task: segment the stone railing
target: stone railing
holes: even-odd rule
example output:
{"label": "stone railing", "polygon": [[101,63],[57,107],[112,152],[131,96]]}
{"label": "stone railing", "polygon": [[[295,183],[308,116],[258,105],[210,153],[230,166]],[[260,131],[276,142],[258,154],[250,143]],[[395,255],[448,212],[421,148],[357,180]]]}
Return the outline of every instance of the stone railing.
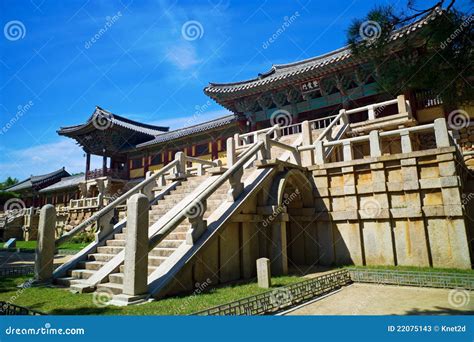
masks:
{"label": "stone railing", "polygon": [[99,196],[95,196],[97,197],[82,198],[80,199],[70,200],[69,205],[69,209],[78,209],[95,208],[99,207]]}
{"label": "stone railing", "polygon": [[127,178],[127,174],[126,170],[120,169],[108,168],[104,169],[100,168],[101,169],[96,169],[88,171],[86,175],[86,179],[88,180],[97,178],[102,177],[109,177],[119,179],[125,179]]}
{"label": "stone railing", "polygon": [[332,147],[342,147],[342,155],[343,161],[350,161],[354,159],[353,150],[354,143],[369,142],[370,157],[382,157],[381,138],[390,137],[399,137],[401,141],[401,149],[402,153],[409,153],[413,151],[410,135],[422,132],[434,132],[435,135],[436,147],[439,148],[451,146],[450,138],[447,127],[445,118],[435,119],[434,124],[429,124],[399,129],[383,132],[376,130],[371,131],[368,135],[331,141],[318,141],[313,145],[305,145],[298,147],[299,151],[307,151],[314,150],[315,163],[319,165],[326,163],[327,159],[326,149]]}

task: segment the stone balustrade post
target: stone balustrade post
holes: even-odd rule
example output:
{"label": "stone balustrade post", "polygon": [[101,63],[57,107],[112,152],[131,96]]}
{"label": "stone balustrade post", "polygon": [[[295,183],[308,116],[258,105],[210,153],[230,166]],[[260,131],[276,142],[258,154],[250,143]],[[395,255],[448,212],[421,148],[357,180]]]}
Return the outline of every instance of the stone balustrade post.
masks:
{"label": "stone balustrade post", "polygon": [[174,176],[175,179],[181,179],[186,177],[186,157],[184,153],[184,152],[180,152],[182,151],[176,153],[175,158],[178,162],[176,169],[176,173]]}
{"label": "stone balustrade post", "polygon": [[374,106],[368,106],[368,120],[373,120],[377,117],[375,117],[375,113]]}
{"label": "stone balustrade post", "polygon": [[113,231],[113,228],[115,224],[115,209],[112,209],[98,218],[97,223],[97,231],[95,235],[96,242],[98,242],[103,238]]}
{"label": "stone balustrade post", "polygon": [[186,233],[186,243],[189,245],[193,245],[205,231],[207,228],[207,222],[204,218],[204,214],[207,209],[207,201],[201,202],[195,202],[191,208],[187,211],[186,215],[191,226],[190,230]]}
{"label": "stone balustrade post", "polygon": [[[306,120],[302,122],[302,144],[305,145],[312,145],[313,143],[312,134],[310,124],[307,120]],[[301,154],[302,166],[310,166],[314,164],[313,151],[302,151]]]}
{"label": "stone balustrade post", "polygon": [[270,288],[271,286],[271,275],[270,260],[267,258],[261,258],[256,260],[257,276],[258,282],[258,286],[262,288]]}
{"label": "stone balustrade post", "polygon": [[257,136],[257,139],[259,142],[262,141],[264,142],[264,146],[262,147],[258,153],[258,159],[261,160],[266,160],[271,159],[271,151],[270,138],[266,133],[262,133]]}
{"label": "stone balustrade post", "polygon": [[53,265],[55,250],[55,236],[56,214],[55,207],[49,203],[41,208],[40,212],[38,233],[38,237],[35,260],[35,282],[42,283],[51,281],[53,273]]}
{"label": "stone balustrade post", "polygon": [[242,181],[243,172],[243,168],[238,168],[240,169],[235,170],[233,174],[229,177],[230,189],[229,189],[227,197],[229,202],[234,202],[240,195],[243,191],[244,189],[244,185]]}
{"label": "stone balustrade post", "polygon": [[345,161],[349,161],[353,160],[353,151],[352,146],[350,141],[344,141],[343,144],[343,160]]}
{"label": "stone balustrade post", "polygon": [[127,226],[124,265],[123,290],[121,294],[114,296],[111,303],[117,305],[126,305],[142,301],[148,292],[148,264],[149,240],[148,236],[149,222],[149,202],[147,197],[142,194],[135,194],[128,199],[127,204]]}
{"label": "stone balustrade post", "polygon": [[413,151],[412,146],[411,139],[409,131],[403,131],[400,133],[401,143],[401,147],[402,153],[410,153]]}
{"label": "stone balustrade post", "polygon": [[346,125],[344,124],[349,124],[349,121],[348,116],[345,109],[341,109],[339,112],[340,114],[342,113],[341,119],[342,123],[342,124]]}
{"label": "stone balustrade post", "polygon": [[434,130],[437,148],[440,148],[447,147],[451,146],[449,134],[446,122],[447,121],[443,118],[439,118],[434,120]]}
{"label": "stone balustrade post", "polygon": [[323,141],[321,140],[319,140],[314,143],[315,148],[315,152],[314,150],[315,156],[315,162],[317,165],[321,165],[325,163],[325,159]]}
{"label": "stone balustrade post", "polygon": [[226,142],[227,163],[227,165],[228,169],[229,168],[233,166],[236,162],[236,144],[235,139],[231,138],[228,138]]}
{"label": "stone balustrade post", "polygon": [[276,123],[273,127],[274,129],[275,139],[278,140],[281,136],[281,127],[277,124]]}
{"label": "stone balustrade post", "polygon": [[406,95],[401,95],[397,96],[397,101],[398,113],[408,113],[410,118],[412,116],[411,109],[407,104],[407,102],[405,96]]}
{"label": "stone balustrade post", "polygon": [[240,145],[240,137],[239,133],[235,133],[234,136],[235,147],[241,146]]}
{"label": "stone balustrade post", "polygon": [[372,157],[380,157],[382,154],[380,138],[379,133],[377,130],[372,130],[374,131],[370,131],[369,135],[370,155]]}

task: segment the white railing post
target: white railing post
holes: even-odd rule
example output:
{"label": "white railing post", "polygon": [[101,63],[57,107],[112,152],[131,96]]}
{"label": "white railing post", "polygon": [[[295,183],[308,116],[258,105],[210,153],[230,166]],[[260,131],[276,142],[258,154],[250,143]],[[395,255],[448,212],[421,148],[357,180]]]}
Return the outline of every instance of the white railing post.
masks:
{"label": "white railing post", "polygon": [[317,165],[321,165],[325,163],[325,157],[324,152],[323,141],[321,140],[317,140],[314,145],[315,149],[314,148],[315,158],[315,162]]}
{"label": "white railing post", "polygon": [[48,282],[51,280],[53,273],[53,264],[55,248],[55,238],[56,212],[54,206],[49,203],[41,208],[39,220],[38,237],[35,262],[35,281],[40,283],[43,282]]}
{"label": "white railing post", "polygon": [[[313,143],[312,134],[310,124],[307,120],[306,120],[302,122],[302,144],[305,145],[312,145]],[[303,151],[302,150],[301,155],[302,166],[309,166],[314,164],[313,152],[311,151]]]}
{"label": "white railing post", "polygon": [[264,144],[263,148],[259,151],[258,155],[258,159],[262,160],[266,160],[271,159],[271,151],[270,138],[266,133],[262,133],[258,135],[258,137],[257,141],[262,141]]}
{"label": "white railing post", "polygon": [[282,135],[281,129],[283,129],[277,124],[273,126],[275,134],[275,139],[278,140]]}
{"label": "white railing post", "polygon": [[339,112],[341,115],[341,121],[343,125],[345,125],[349,123],[348,116],[345,109],[341,109]]}
{"label": "white railing post", "polygon": [[348,141],[344,141],[343,144],[343,160],[345,161],[349,161],[353,160],[353,153],[352,146],[350,140]]}
{"label": "white railing post", "polygon": [[234,135],[235,147],[241,146],[240,145],[240,137],[239,133],[235,133]]}
{"label": "white railing post", "polygon": [[184,153],[184,152],[180,152],[182,151],[176,153],[175,158],[178,162],[176,168],[175,180],[176,179],[185,178],[186,174],[186,157]]}
{"label": "white railing post", "polygon": [[236,160],[236,146],[235,139],[231,138],[228,138],[226,142],[227,162],[227,167],[229,168],[235,164]]}
{"label": "white railing post", "polygon": [[398,113],[408,113],[408,109],[405,97],[404,95],[401,95],[397,96],[397,101]]}
{"label": "white railing post", "polygon": [[410,135],[409,131],[403,131],[400,133],[401,143],[401,147],[402,153],[411,153],[412,151],[412,147]]}
{"label": "white railing post", "polygon": [[368,120],[374,120],[375,118],[375,114],[374,107],[375,106],[372,105],[368,106]]}
{"label": "white railing post", "polygon": [[438,148],[448,147],[451,146],[450,141],[449,134],[446,122],[447,121],[443,118],[439,118],[434,120],[434,130],[437,149]]}
{"label": "white railing post", "polygon": [[372,157],[379,157],[382,155],[380,138],[379,133],[377,130],[371,130],[369,134],[370,155]]}

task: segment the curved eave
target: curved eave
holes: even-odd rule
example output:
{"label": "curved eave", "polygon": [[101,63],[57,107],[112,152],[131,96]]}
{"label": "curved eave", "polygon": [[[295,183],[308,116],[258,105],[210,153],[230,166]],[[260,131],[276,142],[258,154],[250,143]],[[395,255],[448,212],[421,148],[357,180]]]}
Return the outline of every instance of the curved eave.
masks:
{"label": "curved eave", "polygon": [[[226,107],[225,101],[260,92],[262,88],[268,87],[275,88],[283,86],[296,80],[304,80],[308,78],[318,77],[333,71],[337,68],[358,64],[351,60],[351,53],[349,45],[338,49],[322,55],[299,61],[286,64],[273,65],[271,69],[255,78],[238,82],[228,83],[210,83],[204,90],[205,94],[209,96]],[[392,42],[410,35],[441,15],[443,10],[438,8],[425,17],[413,23],[394,31],[389,39]]]}

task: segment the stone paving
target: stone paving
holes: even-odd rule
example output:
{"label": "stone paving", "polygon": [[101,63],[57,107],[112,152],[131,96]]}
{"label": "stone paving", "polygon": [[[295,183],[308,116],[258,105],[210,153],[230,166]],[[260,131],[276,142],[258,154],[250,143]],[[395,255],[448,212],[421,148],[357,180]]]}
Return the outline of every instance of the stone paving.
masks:
{"label": "stone paving", "polygon": [[320,300],[306,305],[287,313],[287,315],[457,315],[474,315],[474,291],[408,287],[357,283],[344,288],[340,291]]}

